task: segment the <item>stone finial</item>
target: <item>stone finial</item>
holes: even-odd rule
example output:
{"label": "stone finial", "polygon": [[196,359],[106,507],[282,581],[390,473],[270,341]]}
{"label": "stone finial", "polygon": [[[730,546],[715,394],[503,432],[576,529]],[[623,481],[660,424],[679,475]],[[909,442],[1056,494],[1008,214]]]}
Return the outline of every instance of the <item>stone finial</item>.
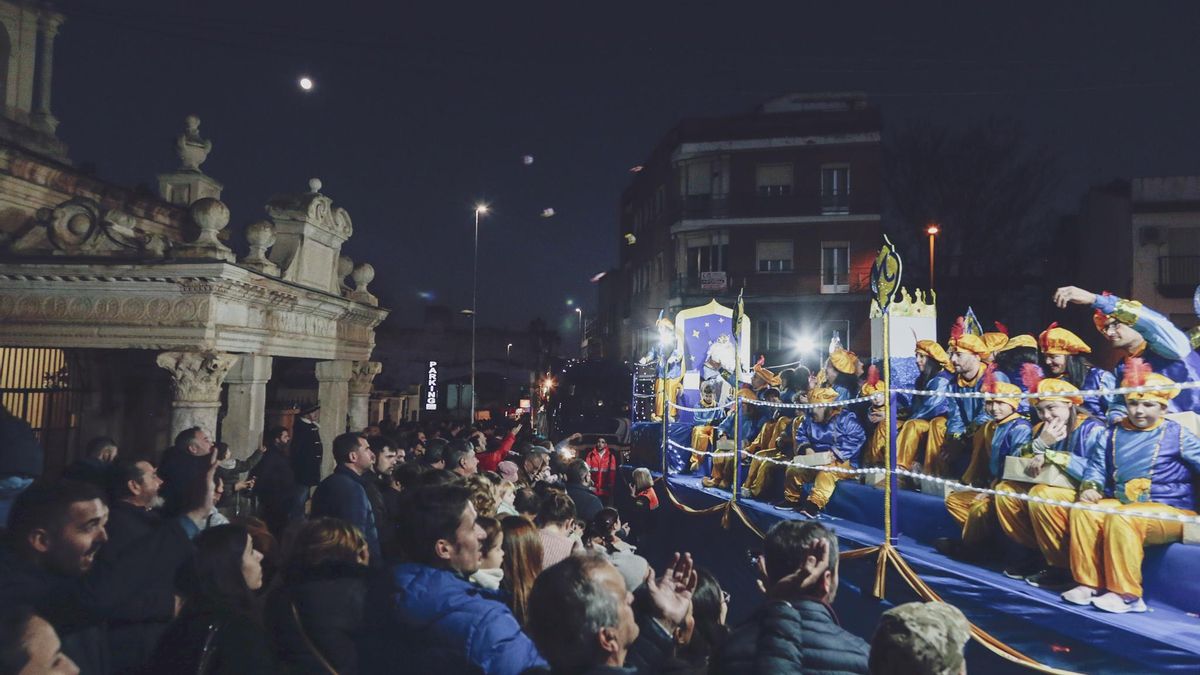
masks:
{"label": "stone finial", "polygon": [[348,297],[352,290],[346,283],[346,278],[350,275],[354,268],[354,262],[349,256],[341,255],[338,259],[336,272],[337,280],[341,294]]}
{"label": "stone finial", "polygon": [[219,234],[228,224],[230,219],[230,211],[224,203],[214,198],[206,197],[195,201],[188,210],[192,220],[199,229],[199,233],[195,241],[187,246],[185,256],[215,258],[233,262],[237,259],[232,250],[220,241]]}
{"label": "stone finial", "polygon": [[320,194],[320,191],[323,186],[322,181],[318,178],[314,177],[309,179],[308,183],[309,189],[311,194]]}
{"label": "stone finial", "polygon": [[200,166],[206,159],[212,147],[212,142],[201,137],[199,132],[200,120],[196,115],[188,115],[185,119],[185,128],[182,134],[176,140],[177,153],[180,160],[180,170],[200,172]]}
{"label": "stone finial", "polygon": [[262,220],[249,225],[246,230],[246,238],[249,245],[249,254],[240,261],[243,266],[274,276],[279,275],[279,267],[268,259],[267,252],[276,242],[276,234],[274,224],[266,220]]}
{"label": "stone finial", "polygon": [[374,306],[378,306],[378,298],[369,292],[368,287],[375,277],[375,271],[372,265],[368,263],[362,263],[353,268],[352,275],[355,285],[355,290],[349,294],[349,298],[358,302]]}

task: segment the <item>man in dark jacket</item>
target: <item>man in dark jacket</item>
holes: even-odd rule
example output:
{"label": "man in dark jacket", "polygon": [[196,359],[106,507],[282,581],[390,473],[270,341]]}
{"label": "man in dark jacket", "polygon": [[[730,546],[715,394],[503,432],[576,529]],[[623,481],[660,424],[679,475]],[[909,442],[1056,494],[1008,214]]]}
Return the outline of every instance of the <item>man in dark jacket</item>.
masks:
{"label": "man in dark jacket", "polygon": [[373,606],[365,672],[392,673],[398,668],[415,673],[450,673],[483,672],[496,675],[515,675],[546,664],[499,595],[470,583],[467,578],[478,569],[483,531],[477,524],[469,489],[454,484],[407,489],[401,493],[402,517],[398,533],[407,561],[390,569],[388,591],[369,593],[368,600]]}
{"label": "man in dark jacket", "polygon": [[289,522],[303,517],[303,510],[307,489],[296,483],[289,452],[290,433],[285,427],[277,426],[268,431],[265,440],[266,449],[261,459],[251,471],[250,477],[254,479],[254,490],[264,522],[275,536],[279,537]]}
{"label": "man in dark jacket", "polygon": [[324,452],[320,436],[320,431],[317,421],[320,409],[317,403],[302,409],[300,415],[296,417],[292,430],[291,453],[292,468],[296,482],[300,485],[310,487],[318,485],[321,480],[321,468]]}
{"label": "man in dark jacket", "polygon": [[[96,556],[108,539],[105,526],[109,513],[99,490],[92,485],[73,481],[36,482],[22,493],[13,504],[5,540],[0,547],[0,606],[23,604],[34,606],[62,637],[63,652],[72,658],[85,674],[110,672],[109,646],[104,622],[113,617],[120,607],[143,591],[143,583],[166,568],[178,568],[192,552],[191,540],[214,505],[211,489],[199,505],[128,545],[125,553],[110,561]],[[173,601],[170,608],[158,607],[157,612],[166,614],[157,618],[149,607],[142,618],[170,619],[175,610]]]}
{"label": "man in dark jacket", "polygon": [[94,437],[85,448],[84,455],[63,470],[63,478],[88,482],[107,490],[109,469],[118,456],[119,450],[117,443],[111,437]]}
{"label": "man in dark jacket", "polygon": [[338,465],[332,474],[322,481],[313,494],[311,513],[313,517],[330,517],[339,518],[356,526],[367,540],[371,566],[381,566],[383,561],[378,530],[379,517],[367,494],[365,483],[368,479],[366,475],[374,465],[374,456],[365,437],[359,433],[349,432],[340,435],[334,439],[332,453]]}
{"label": "man in dark jacket", "polygon": [[565,488],[567,493],[575,503],[577,516],[583,523],[589,523],[604,507],[603,503],[591,489],[591,473],[587,464],[583,460],[575,459],[568,464],[565,472],[566,480]]}
{"label": "man in dark jacket", "polygon": [[44,467],[44,452],[29,424],[24,420],[11,414],[4,406],[0,404],[0,523],[6,522],[10,506],[17,495],[43,474]]}
{"label": "man in dark jacket", "polygon": [[203,475],[211,469],[213,444],[207,432],[199,427],[192,427],[178,433],[172,446],[164,452],[158,468],[158,475],[164,482],[162,493],[164,500],[164,511],[167,515],[176,516],[184,511],[184,504],[191,496],[188,492],[193,491]]}
{"label": "man in dark jacket", "polygon": [[772,527],[764,541],[764,552],[759,564],[769,600],[756,611],[749,621],[733,631],[713,659],[713,671],[729,674],[752,673],[838,673],[868,674],[869,647],[865,641],[841,628],[831,607],[838,585],[838,549],[835,535],[816,521],[783,520]]}

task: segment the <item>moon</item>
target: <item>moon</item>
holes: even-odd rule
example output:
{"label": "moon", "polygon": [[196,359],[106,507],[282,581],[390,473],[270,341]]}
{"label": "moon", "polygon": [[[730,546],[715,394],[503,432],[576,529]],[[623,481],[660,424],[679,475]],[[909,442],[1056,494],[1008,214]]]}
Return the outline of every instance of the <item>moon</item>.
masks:
{"label": "moon", "polygon": [[312,79],[306,76],[299,78],[298,84],[301,90],[306,91],[311,91],[314,87],[314,83]]}

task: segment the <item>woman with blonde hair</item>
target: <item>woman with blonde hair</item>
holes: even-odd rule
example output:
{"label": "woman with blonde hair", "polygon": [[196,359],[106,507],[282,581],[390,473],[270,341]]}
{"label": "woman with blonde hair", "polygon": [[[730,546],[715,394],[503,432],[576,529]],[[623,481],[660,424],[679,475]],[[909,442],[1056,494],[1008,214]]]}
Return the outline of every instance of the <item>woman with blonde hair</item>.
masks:
{"label": "woman with blonde hair", "polygon": [[543,550],[538,528],[527,518],[519,516],[508,516],[501,521],[503,559],[501,565],[504,574],[499,586],[510,595],[511,609],[518,622],[523,626],[526,622],[528,598],[536,579],[542,570]]}
{"label": "woman with blonde hair", "polygon": [[366,595],[369,552],[366,540],[359,530],[345,521],[333,518],[317,518],[307,522],[297,533],[288,563],[283,573],[283,584],[269,595],[266,608],[266,619],[272,633],[276,655],[291,673],[358,673],[358,659],[355,641],[364,628],[364,607]]}
{"label": "woman with blonde hair", "polygon": [[497,505],[496,486],[489,478],[481,474],[475,474],[466,478],[465,485],[471,492],[471,501],[476,511],[479,516],[495,517]]}

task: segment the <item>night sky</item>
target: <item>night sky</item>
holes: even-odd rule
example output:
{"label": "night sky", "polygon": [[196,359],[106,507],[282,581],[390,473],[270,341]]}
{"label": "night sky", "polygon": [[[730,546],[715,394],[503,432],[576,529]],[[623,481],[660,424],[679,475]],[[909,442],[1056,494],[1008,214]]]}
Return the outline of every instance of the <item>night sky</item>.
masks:
{"label": "night sky", "polygon": [[[616,263],[618,201],[634,167],[679,118],[740,112],[777,95],[797,91],[863,90],[881,105],[890,130],[917,118],[954,126],[1001,114],[1023,121],[1033,139],[1058,151],[1066,178],[1059,203],[1073,209],[1086,186],[1118,177],[1200,173],[1200,94],[1195,73],[1200,71],[1200,2],[841,2],[438,3],[192,0],[76,1],[58,3],[68,18],[57,39],[53,109],[74,162],[95,164],[100,176],[117,183],[154,185],[154,174],[175,168],[173,141],[189,112],[202,117],[201,133],[215,144],[204,171],[224,183],[238,249],[245,249],[239,228],[265,216],[262,205],[274,193],[304,191],[309,177],[321,177],[325,193],[350,212],[356,231],[344,252],[377,268],[373,290],[401,324],[418,321],[423,292],[456,308],[470,306],[472,206],[480,198],[493,205],[480,236],[480,323],[523,327],[534,315],[574,331],[570,297],[592,312],[596,289],[587,279]],[[296,83],[305,74],[317,85],[306,95]]]}

